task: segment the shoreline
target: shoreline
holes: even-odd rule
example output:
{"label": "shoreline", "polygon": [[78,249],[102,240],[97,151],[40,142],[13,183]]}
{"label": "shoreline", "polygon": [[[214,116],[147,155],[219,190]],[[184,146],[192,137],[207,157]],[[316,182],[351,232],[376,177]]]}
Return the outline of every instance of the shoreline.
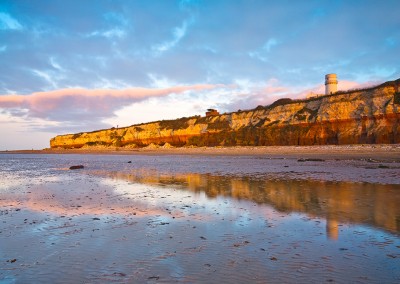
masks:
{"label": "shoreline", "polygon": [[309,158],[342,159],[367,159],[388,160],[394,162],[400,162],[400,144],[354,144],[352,145],[324,145],[302,146],[248,146],[226,147],[216,146],[218,147],[186,147],[172,148],[154,147],[130,149],[121,148],[109,149],[90,148],[80,149],[57,149],[29,150],[20,150],[0,151],[0,155],[3,154],[81,154],[104,155],[200,155],[237,156],[264,156],[266,155],[277,158],[298,158],[302,157]]}

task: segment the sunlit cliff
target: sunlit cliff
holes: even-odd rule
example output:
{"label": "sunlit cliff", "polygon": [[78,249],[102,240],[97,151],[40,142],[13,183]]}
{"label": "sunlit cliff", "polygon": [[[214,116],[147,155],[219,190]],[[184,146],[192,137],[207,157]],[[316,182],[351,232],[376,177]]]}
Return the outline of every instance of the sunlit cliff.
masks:
{"label": "sunlit cliff", "polygon": [[289,145],[355,144],[372,143],[400,143],[400,78],[369,89],[355,90],[301,100],[281,99],[268,106],[259,106],[254,109],[204,117],[197,116],[139,124],[121,128],[117,128],[72,134],[60,135],[51,139],[50,144],[51,148],[76,148],[96,146],[133,147],[143,147],[152,143],[160,145],[168,143],[174,146],[233,146],[242,145],[246,146]]}

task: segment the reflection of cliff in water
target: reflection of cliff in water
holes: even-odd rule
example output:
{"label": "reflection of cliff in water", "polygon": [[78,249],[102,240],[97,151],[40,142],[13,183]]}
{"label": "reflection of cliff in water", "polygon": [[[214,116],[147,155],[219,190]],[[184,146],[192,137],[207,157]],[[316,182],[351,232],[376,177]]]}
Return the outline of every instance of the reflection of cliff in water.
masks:
{"label": "reflection of cliff in water", "polygon": [[203,192],[211,198],[218,196],[224,196],[253,201],[260,204],[268,204],[283,212],[302,212],[312,216],[327,218],[327,233],[332,238],[338,238],[338,223],[360,223],[375,226],[396,233],[400,233],[400,186],[363,183],[333,182],[298,180],[265,180],[243,177],[196,174],[162,174],[155,171],[140,170],[127,173],[106,173],[111,177],[146,184],[175,186],[197,192]]}

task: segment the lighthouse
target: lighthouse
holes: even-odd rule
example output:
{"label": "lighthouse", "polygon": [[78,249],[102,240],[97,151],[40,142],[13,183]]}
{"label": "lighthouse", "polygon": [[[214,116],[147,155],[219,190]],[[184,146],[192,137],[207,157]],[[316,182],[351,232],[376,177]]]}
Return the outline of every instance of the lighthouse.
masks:
{"label": "lighthouse", "polygon": [[328,95],[333,94],[337,92],[337,83],[338,83],[337,79],[337,75],[335,74],[328,74],[326,75],[325,76],[325,94]]}

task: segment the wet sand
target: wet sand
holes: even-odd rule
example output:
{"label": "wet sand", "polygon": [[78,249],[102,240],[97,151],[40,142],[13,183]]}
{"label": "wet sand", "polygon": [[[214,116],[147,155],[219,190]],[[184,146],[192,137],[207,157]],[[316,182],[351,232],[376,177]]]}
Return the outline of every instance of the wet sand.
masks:
{"label": "wet sand", "polygon": [[254,156],[267,155],[273,157],[298,157],[336,159],[370,159],[381,160],[400,161],[400,144],[362,144],[358,145],[325,145],[303,146],[261,146],[253,147],[249,146],[227,147],[178,147],[180,148],[149,147],[133,149],[119,148],[105,148],[57,149],[29,150],[0,151],[0,154],[10,153],[29,154],[93,154],[130,155],[141,154],[152,155],[192,155],[247,156]]}
{"label": "wet sand", "polygon": [[[393,151],[386,156],[357,152],[356,157],[315,151],[305,148],[300,151],[275,151],[256,155],[249,147],[239,155],[233,155],[234,149],[200,149],[186,149],[185,155],[170,154],[179,149],[129,153],[85,154],[81,152],[69,155],[53,154],[0,154],[0,282],[5,283],[239,283],[319,283],[323,282],[346,283],[398,283],[400,279],[400,165],[397,147],[389,150],[381,146],[380,151]],[[84,164],[84,169],[69,170],[70,165]],[[204,154],[210,150],[216,155]]]}

